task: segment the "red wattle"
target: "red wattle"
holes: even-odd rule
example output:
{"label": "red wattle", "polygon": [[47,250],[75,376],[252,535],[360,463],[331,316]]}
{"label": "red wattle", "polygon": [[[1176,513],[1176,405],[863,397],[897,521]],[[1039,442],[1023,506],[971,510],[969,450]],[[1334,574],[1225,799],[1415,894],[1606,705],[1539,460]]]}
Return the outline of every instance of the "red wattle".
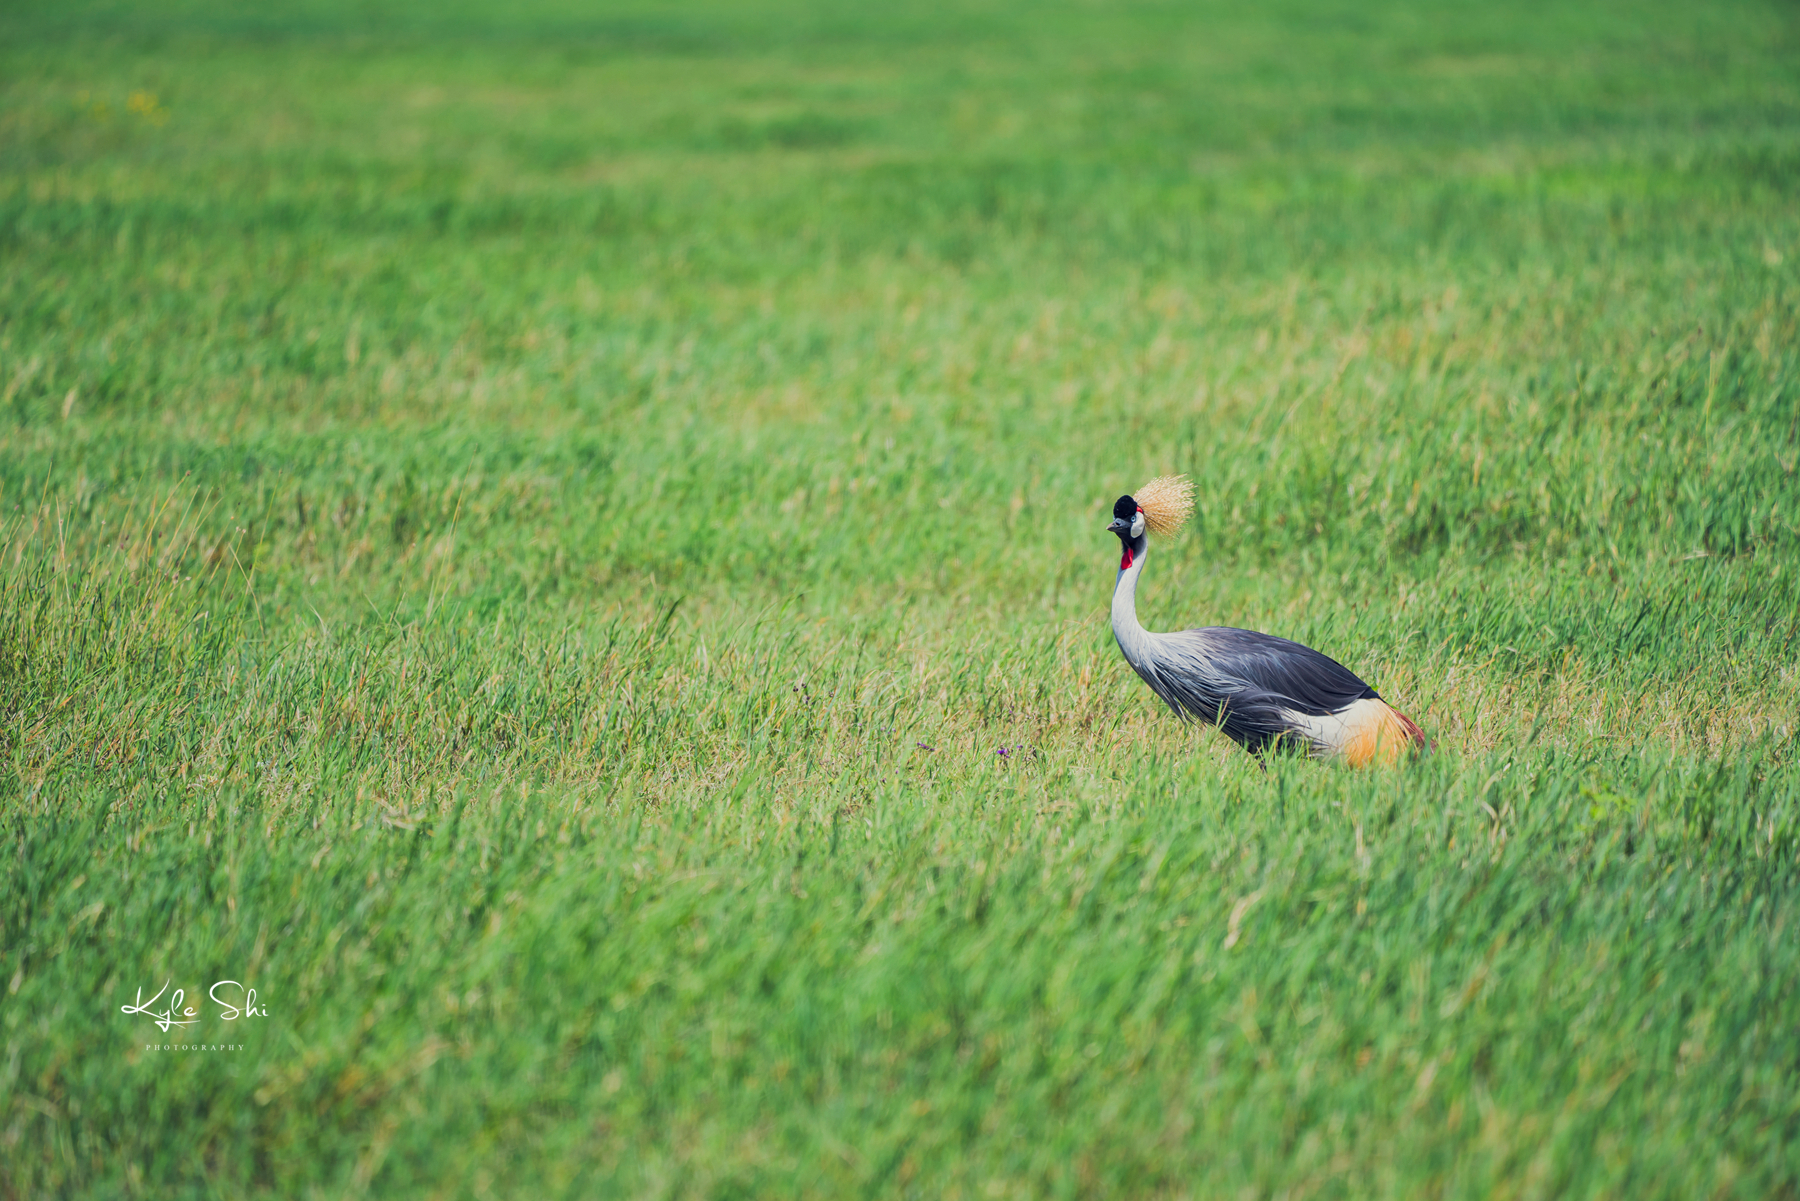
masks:
{"label": "red wattle", "polygon": [[1126,546],[1123,550],[1122,559],[1120,566],[1120,570],[1125,570],[1131,568],[1133,561],[1133,557],[1130,547]]}

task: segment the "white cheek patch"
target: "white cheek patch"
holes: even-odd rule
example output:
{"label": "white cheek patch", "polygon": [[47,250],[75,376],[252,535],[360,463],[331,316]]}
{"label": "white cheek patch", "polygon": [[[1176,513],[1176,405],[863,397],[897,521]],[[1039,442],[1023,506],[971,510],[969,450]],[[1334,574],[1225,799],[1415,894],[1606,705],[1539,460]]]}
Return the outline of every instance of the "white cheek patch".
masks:
{"label": "white cheek patch", "polygon": [[1130,533],[1133,538],[1141,537],[1144,533],[1145,527],[1145,520],[1141,511],[1134,515],[1130,529]]}

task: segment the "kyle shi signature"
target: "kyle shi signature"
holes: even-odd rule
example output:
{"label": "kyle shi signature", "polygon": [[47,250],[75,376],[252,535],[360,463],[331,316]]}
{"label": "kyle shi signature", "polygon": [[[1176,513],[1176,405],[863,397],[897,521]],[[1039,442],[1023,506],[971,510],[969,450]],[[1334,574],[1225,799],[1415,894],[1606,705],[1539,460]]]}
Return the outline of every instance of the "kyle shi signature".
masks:
{"label": "kyle shi signature", "polygon": [[[160,1011],[154,1008],[169,990],[169,980],[148,1002],[142,998],[142,988],[138,988],[136,1003],[122,1006],[122,1012],[128,1014],[146,1014],[165,1033],[174,1028],[185,1028],[197,1024],[200,1019],[196,1008],[186,1005],[185,989],[175,989]],[[227,1022],[241,1017],[267,1017],[267,1006],[260,1005],[256,990],[232,979],[215,982],[208,991],[208,996],[221,1007],[220,1017]],[[234,1004],[218,995],[221,988],[235,990],[239,1004]]]}

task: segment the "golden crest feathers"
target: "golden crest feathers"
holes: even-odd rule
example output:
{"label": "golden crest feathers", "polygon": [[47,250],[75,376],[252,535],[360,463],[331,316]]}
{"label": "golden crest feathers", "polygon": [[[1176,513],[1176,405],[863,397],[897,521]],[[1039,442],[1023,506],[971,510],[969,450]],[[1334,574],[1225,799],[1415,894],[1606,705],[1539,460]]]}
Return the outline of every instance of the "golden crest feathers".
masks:
{"label": "golden crest feathers", "polygon": [[1193,484],[1186,475],[1156,477],[1138,489],[1133,495],[1149,531],[1160,536],[1171,536],[1188,520],[1194,509]]}

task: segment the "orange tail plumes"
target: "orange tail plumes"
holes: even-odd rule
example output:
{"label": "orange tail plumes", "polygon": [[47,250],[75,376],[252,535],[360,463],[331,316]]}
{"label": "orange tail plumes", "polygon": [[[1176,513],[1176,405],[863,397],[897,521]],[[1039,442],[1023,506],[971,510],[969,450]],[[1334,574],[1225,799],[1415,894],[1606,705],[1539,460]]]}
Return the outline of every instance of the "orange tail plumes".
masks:
{"label": "orange tail plumes", "polygon": [[1419,751],[1428,751],[1433,747],[1431,742],[1416,723],[1408,716],[1390,708],[1394,719],[1401,728],[1410,748]]}
{"label": "orange tail plumes", "polygon": [[1412,719],[1382,701],[1358,702],[1377,706],[1371,716],[1350,734],[1342,750],[1345,761],[1352,766],[1361,767],[1376,761],[1389,764],[1397,762],[1407,753],[1420,753],[1430,749],[1431,743]]}

